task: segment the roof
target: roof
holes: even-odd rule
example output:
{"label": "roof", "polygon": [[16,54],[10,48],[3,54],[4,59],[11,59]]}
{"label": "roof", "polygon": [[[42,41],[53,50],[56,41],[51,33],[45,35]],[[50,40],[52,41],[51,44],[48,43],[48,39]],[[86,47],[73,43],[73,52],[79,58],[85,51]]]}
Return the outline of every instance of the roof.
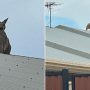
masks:
{"label": "roof", "polygon": [[46,56],[47,60],[54,60],[51,62],[55,61],[53,62],[57,61],[56,62],[58,61],[58,63],[61,61],[70,63],[74,63],[75,65],[79,64],[84,66],[86,65],[90,66],[90,32],[88,31],[80,30],[73,28],[68,27],[60,25],[54,28],[52,28],[46,27]]}

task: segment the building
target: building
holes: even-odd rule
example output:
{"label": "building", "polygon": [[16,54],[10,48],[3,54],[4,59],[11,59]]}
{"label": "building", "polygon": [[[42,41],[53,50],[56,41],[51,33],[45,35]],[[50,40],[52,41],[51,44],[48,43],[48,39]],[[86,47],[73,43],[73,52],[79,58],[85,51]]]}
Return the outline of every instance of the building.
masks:
{"label": "building", "polygon": [[[80,71],[81,70],[83,70],[88,71],[90,68],[89,69],[90,65],[90,35],[89,31],[82,31],[68,27],[64,26],[59,25],[61,26],[57,26],[56,28],[51,28],[47,27],[46,30],[46,58],[47,66],[48,70],[50,68],[57,69],[58,70],[59,69],[58,65],[54,66],[54,68],[53,67],[49,67],[48,64],[50,64],[50,62],[55,65],[55,63],[58,64],[56,63],[61,64],[72,65],[73,67],[70,66],[70,68],[77,67],[78,70],[81,67]],[[69,66],[66,67],[69,68]],[[71,68],[70,70],[72,70]],[[78,67],[79,65],[79,68]]]}
{"label": "building", "polygon": [[[90,38],[90,31],[80,30],[72,28],[65,26],[60,25],[54,28],[52,28],[46,27],[46,71],[48,72],[52,72],[52,71],[56,73],[54,73],[54,75],[58,74],[56,72],[60,71],[62,71],[64,69],[66,70],[66,74],[65,72],[63,75],[67,74],[67,69],[69,74],[65,76],[63,77],[65,78],[62,77],[61,84],[60,83],[59,81],[59,84],[58,88],[62,88],[64,89],[56,89],[59,90],[84,90],[84,87],[80,87],[81,84],[82,83],[78,83],[77,85],[78,80],[77,82],[79,76],[80,76],[81,74],[82,78],[79,78],[79,80],[80,82],[84,81],[84,85],[83,83],[82,86],[85,86],[85,82],[86,78],[83,77],[87,76],[90,76]],[[54,82],[54,81],[49,82],[49,78],[47,77],[48,78],[47,80],[47,84],[46,88],[48,85],[48,81],[49,83]],[[70,81],[70,75],[73,76],[71,77],[72,79]],[[87,79],[90,83],[90,77],[89,78],[89,79]],[[63,87],[59,87],[61,86],[60,85],[62,86],[62,85],[63,84],[64,84]],[[69,84],[70,84],[69,87],[66,85]],[[69,89],[71,86],[72,88],[73,89]],[[87,80],[86,82],[86,83],[88,86],[87,82],[88,82]],[[52,86],[53,86],[56,84],[54,83]],[[88,89],[86,90],[90,90],[90,88]],[[72,78],[74,76],[74,79]],[[79,89],[76,88],[78,88],[79,86]],[[69,79],[68,77],[69,75]],[[71,85],[72,82],[72,86]],[[54,86],[53,88],[55,88]],[[62,73],[61,75],[62,76]],[[62,81],[63,80],[63,82]]]}

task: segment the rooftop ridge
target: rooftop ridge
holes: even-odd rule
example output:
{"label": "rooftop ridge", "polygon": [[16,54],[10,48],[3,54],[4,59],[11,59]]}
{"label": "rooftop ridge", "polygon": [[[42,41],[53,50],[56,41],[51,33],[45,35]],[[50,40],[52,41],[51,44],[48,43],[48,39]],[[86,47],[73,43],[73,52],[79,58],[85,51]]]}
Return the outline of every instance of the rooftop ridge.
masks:
{"label": "rooftop ridge", "polygon": [[59,26],[54,27],[60,29],[74,33],[78,34],[83,36],[90,37],[90,33],[89,33],[82,31],[81,31],[78,29],[73,28],[61,25],[57,25]]}

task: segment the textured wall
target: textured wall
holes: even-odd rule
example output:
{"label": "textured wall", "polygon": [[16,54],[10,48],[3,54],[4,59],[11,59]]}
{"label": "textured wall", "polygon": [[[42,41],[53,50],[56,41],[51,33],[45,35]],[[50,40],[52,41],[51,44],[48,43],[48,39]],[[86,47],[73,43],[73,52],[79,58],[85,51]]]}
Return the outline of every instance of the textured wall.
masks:
{"label": "textured wall", "polygon": [[36,58],[32,58],[26,57],[16,56],[6,55],[0,54],[0,90],[43,90],[44,88],[44,70],[43,68],[44,64],[44,60]]}

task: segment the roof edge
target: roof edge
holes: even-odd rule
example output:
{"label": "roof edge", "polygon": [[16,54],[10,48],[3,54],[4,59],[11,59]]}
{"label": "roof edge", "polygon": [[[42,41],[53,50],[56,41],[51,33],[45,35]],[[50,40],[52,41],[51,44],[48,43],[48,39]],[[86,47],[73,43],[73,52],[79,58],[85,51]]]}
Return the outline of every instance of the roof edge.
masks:
{"label": "roof edge", "polygon": [[90,65],[83,64],[70,62],[66,62],[61,60],[57,61],[54,59],[46,59],[46,70],[57,71],[59,71],[65,68],[69,69],[70,72],[87,72],[87,70],[90,74]]}
{"label": "roof edge", "polygon": [[73,28],[61,25],[57,25],[59,26],[54,27],[60,29],[74,33],[78,34],[83,36],[90,37],[90,33],[85,32],[78,29]]}

